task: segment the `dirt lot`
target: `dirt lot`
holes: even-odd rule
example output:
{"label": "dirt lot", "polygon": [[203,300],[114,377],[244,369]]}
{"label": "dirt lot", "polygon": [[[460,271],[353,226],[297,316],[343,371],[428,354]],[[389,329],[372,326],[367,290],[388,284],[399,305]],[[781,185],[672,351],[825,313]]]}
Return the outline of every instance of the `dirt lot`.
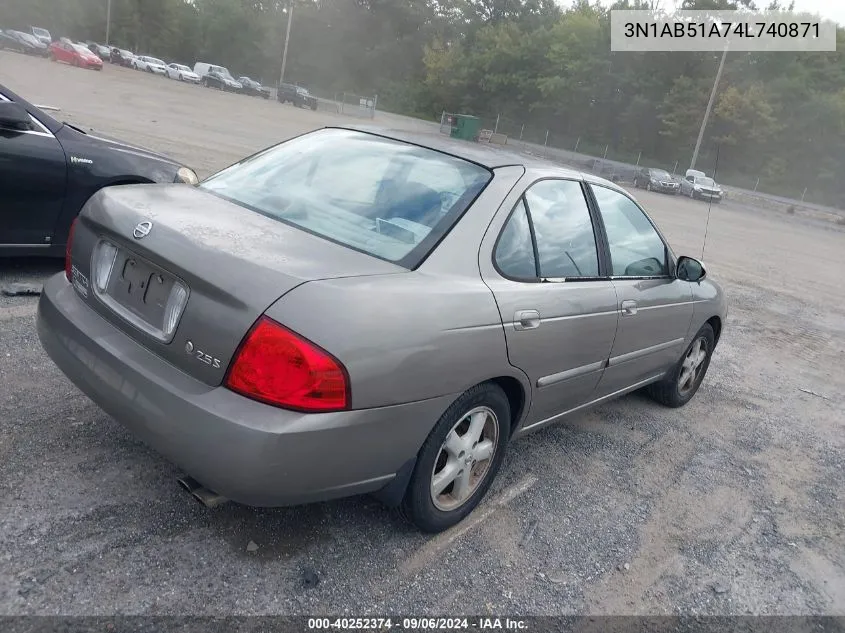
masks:
{"label": "dirt lot", "polygon": [[[230,504],[211,512],[192,501],[174,482],[179,471],[137,441],[72,386],[41,351],[34,329],[35,298],[0,298],[0,576],[0,614],[442,613],[555,614],[845,614],[845,396],[845,310],[841,280],[845,265],[845,227],[725,205],[713,208],[705,256],[711,275],[722,282],[730,298],[729,322],[698,397],[682,410],[667,410],[636,394],[598,408],[572,423],[543,430],[515,443],[486,502],[464,523],[438,537],[421,536],[376,502],[365,497],[292,509],[259,510]],[[205,175],[264,146],[314,127],[355,120],[186,85],[109,66],[100,74],[0,52],[0,82],[36,102],[62,107],[61,119],[176,156]],[[680,253],[701,255],[707,204],[637,192]],[[60,262],[0,261],[0,280],[43,278],[61,267]],[[380,114],[374,122],[392,126],[429,125]],[[306,582],[316,572],[320,584]]]}

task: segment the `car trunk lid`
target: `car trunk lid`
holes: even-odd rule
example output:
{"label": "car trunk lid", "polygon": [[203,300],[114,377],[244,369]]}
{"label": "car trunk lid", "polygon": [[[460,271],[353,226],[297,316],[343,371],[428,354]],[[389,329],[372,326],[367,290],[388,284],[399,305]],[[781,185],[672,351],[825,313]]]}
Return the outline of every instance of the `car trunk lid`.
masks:
{"label": "car trunk lid", "polygon": [[[78,288],[93,309],[142,345],[194,377],[210,385],[220,384],[241,340],[258,317],[281,296],[302,283],[320,279],[406,272],[402,267],[344,247],[229,202],[207,192],[180,184],[119,186],[103,189],[92,197],[83,210],[73,239],[73,266],[86,278],[88,290]],[[187,298],[172,333],[165,328],[169,307],[182,286]],[[114,250],[97,246],[104,243],[114,245]],[[108,282],[99,287],[97,280],[107,278]]]}

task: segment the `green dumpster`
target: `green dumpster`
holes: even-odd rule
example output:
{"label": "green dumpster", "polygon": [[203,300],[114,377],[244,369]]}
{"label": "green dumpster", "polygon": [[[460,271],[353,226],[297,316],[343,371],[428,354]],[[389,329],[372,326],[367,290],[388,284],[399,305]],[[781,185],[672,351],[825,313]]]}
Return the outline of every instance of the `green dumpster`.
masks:
{"label": "green dumpster", "polygon": [[477,117],[469,115],[458,114],[452,116],[453,119],[450,137],[455,138],[472,141],[477,139],[481,128],[481,120]]}

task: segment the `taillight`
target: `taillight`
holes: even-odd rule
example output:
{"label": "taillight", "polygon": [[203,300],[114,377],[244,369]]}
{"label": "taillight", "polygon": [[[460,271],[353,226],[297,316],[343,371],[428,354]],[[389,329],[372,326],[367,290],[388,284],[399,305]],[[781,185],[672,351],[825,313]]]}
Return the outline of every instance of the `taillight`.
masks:
{"label": "taillight", "polygon": [[271,405],[308,412],[318,412],[342,410],[349,407],[348,379],[345,369],[341,363],[324,350],[263,315],[248,333],[237,352],[225,378],[225,385],[230,389],[245,396]]}
{"label": "taillight", "polygon": [[65,271],[68,282],[72,282],[72,244],[75,228],[78,221],[78,217],[73,219],[73,221],[70,227],[66,244],[65,261]]}

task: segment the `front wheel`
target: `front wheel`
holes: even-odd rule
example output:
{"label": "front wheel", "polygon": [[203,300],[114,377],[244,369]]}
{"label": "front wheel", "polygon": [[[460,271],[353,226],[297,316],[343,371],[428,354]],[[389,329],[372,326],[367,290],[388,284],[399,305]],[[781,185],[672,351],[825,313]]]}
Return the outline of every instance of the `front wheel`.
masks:
{"label": "front wheel", "polygon": [[681,407],[691,400],[697,391],[707,371],[715,345],[715,335],[712,326],[706,322],[701,328],[677,364],[666,376],[662,381],[653,384],[646,388],[648,394],[656,401],[666,406],[674,408]]}
{"label": "front wheel", "polygon": [[502,462],[510,435],[511,413],[508,400],[502,389],[493,383],[483,383],[472,388],[460,396],[441,417],[421,448],[401,508],[406,517],[420,529],[427,532],[440,532],[461,521],[477,506],[488,490]]}

